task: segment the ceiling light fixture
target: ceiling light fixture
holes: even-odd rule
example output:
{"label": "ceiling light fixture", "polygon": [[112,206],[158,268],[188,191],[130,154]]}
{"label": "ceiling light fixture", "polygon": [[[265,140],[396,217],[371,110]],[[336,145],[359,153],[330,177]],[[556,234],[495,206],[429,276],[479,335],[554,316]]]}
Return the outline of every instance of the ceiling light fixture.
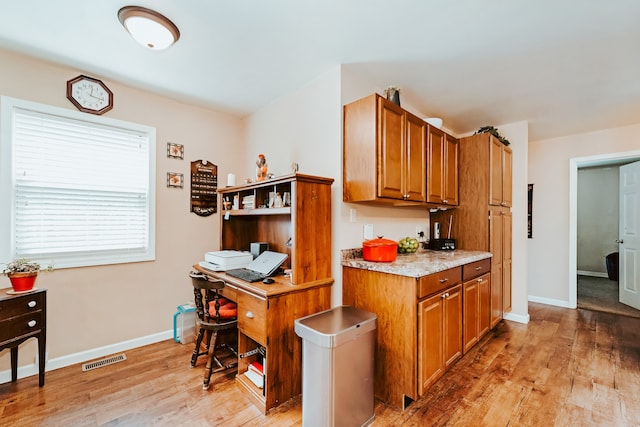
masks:
{"label": "ceiling light fixture", "polygon": [[153,50],[162,50],[167,48],[177,41],[180,37],[180,33],[176,25],[170,20],[157,12],[143,7],[135,6],[127,6],[122,8],[118,12],[118,16],[119,20],[124,27],[138,43]]}

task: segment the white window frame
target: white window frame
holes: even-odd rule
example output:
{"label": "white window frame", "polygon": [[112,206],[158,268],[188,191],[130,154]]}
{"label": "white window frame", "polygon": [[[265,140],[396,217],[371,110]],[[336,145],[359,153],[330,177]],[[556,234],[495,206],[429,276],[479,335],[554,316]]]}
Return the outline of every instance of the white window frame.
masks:
{"label": "white window frame", "polygon": [[0,263],[6,263],[16,258],[15,237],[15,202],[13,168],[13,149],[14,115],[17,110],[29,110],[47,115],[57,116],[64,120],[80,121],[87,125],[95,125],[99,127],[111,127],[146,136],[149,142],[148,157],[148,167],[147,236],[147,247],[134,251],[93,251],[82,253],[44,254],[35,259],[44,266],[53,263],[56,269],[63,268],[138,262],[155,260],[155,210],[156,140],[156,129],[148,126],[37,103],[4,96],[0,96],[0,200]]}

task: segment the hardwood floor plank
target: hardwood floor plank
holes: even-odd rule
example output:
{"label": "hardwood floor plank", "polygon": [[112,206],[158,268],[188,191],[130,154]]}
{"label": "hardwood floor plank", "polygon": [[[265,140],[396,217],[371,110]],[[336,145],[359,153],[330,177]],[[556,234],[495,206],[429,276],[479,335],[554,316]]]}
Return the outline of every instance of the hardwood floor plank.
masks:
{"label": "hardwood floor plank", "polygon": [[[376,400],[374,426],[531,426],[640,426],[640,319],[580,310],[575,310],[530,303],[531,322],[527,325],[503,321],[474,347],[419,399],[403,411]],[[128,360],[83,373],[79,364],[48,372],[45,387],[38,388],[37,375],[0,385],[0,424],[8,426],[250,426],[300,426],[303,422],[300,396],[274,409],[266,416],[253,406],[235,384],[233,370],[213,374],[211,390],[202,390],[203,360],[193,370],[189,365],[192,347],[167,341],[126,351]]]}

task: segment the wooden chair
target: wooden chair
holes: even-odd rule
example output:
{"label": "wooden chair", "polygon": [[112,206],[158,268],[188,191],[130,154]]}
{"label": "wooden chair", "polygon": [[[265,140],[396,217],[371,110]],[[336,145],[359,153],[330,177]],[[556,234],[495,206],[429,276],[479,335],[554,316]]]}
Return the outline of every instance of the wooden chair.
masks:
{"label": "wooden chair", "polygon": [[[198,357],[207,354],[208,358],[204,376],[203,389],[208,389],[212,372],[217,372],[237,366],[237,352],[229,344],[218,345],[218,348],[226,347],[236,355],[235,362],[226,365],[222,364],[215,354],[217,343],[218,332],[226,332],[237,331],[237,307],[234,302],[227,300],[220,295],[220,291],[225,285],[224,281],[214,280],[203,274],[193,271],[189,273],[192,280],[196,310],[196,322],[199,329],[194,351],[191,358],[191,367],[195,367]],[[205,340],[205,351],[201,351],[201,343]],[[214,363],[219,367],[213,370]]]}

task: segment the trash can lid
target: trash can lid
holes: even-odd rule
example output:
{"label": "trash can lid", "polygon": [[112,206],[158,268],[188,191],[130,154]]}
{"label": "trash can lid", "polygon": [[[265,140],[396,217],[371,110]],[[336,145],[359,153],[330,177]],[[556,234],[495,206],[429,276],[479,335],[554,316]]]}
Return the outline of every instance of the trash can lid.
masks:
{"label": "trash can lid", "polygon": [[376,328],[376,322],[377,318],[376,314],[349,306],[341,306],[317,313],[301,318],[295,320],[295,332],[302,338],[324,347],[335,347],[346,341],[355,339],[359,336]]}

